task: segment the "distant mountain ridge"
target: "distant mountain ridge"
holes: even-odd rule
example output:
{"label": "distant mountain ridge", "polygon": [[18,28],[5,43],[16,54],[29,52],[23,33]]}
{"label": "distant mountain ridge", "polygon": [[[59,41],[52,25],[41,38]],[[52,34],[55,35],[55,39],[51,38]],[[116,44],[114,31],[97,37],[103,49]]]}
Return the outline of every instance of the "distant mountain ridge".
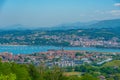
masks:
{"label": "distant mountain ridge", "polygon": [[114,19],[112,20],[106,20],[100,21],[94,24],[90,25],[89,24],[89,28],[100,28],[98,29],[103,28],[113,28],[120,27],[120,19]]}
{"label": "distant mountain ridge", "polygon": [[9,26],[1,27],[0,26],[0,30],[27,30],[28,29],[27,26],[21,25],[22,24],[18,24]]}
{"label": "distant mountain ridge", "polygon": [[82,22],[68,23],[59,25],[52,27],[46,27],[34,28],[27,26],[22,25],[20,24],[9,26],[4,27],[0,27],[0,30],[63,30],[78,29],[89,29],[94,28],[98,29],[103,28],[113,28],[120,27],[120,19],[111,19],[113,20],[108,20],[96,21],[86,22],[82,23]]}
{"label": "distant mountain ridge", "polygon": [[108,20],[96,21],[84,23],[74,23],[70,25],[71,24],[65,25],[64,24],[61,28],[61,26],[55,28],[59,28],[60,30],[60,28],[67,29],[89,29],[93,28],[97,29],[104,28],[113,28],[120,27],[120,19],[111,19],[113,20]]}

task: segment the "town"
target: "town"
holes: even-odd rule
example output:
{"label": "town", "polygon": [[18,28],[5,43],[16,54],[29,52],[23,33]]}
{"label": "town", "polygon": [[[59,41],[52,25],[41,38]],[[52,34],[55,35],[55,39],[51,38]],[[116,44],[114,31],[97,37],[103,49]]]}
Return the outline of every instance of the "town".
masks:
{"label": "town", "polygon": [[56,65],[57,66],[62,67],[66,67],[71,66],[71,67],[85,64],[96,65],[101,65],[105,63],[110,61],[119,59],[120,54],[118,53],[110,53],[100,52],[96,52],[80,51],[67,51],[63,49],[59,50],[48,50],[47,52],[43,52],[30,54],[20,54],[14,55],[11,53],[6,52],[0,53],[0,57],[2,60],[2,62],[15,62],[19,64],[33,64],[37,66],[37,65],[44,64],[48,67],[51,67]]}
{"label": "town", "polygon": [[[0,45],[38,45],[42,46],[42,45],[46,46],[44,45],[55,46],[62,46],[62,47],[66,46],[70,46],[75,47],[73,46],[88,47],[95,47],[99,48],[97,47],[108,48],[118,48],[119,50],[120,46],[120,41],[119,36],[115,36],[115,35],[119,34],[113,31],[108,29],[92,29],[94,30],[88,29],[89,30],[82,29],[78,29],[80,30],[71,30],[63,31],[59,30],[51,31],[32,30],[33,31],[28,30],[22,31],[1,31],[0,34]],[[105,32],[103,32],[101,31],[105,30]],[[101,34],[104,33],[104,35]]]}

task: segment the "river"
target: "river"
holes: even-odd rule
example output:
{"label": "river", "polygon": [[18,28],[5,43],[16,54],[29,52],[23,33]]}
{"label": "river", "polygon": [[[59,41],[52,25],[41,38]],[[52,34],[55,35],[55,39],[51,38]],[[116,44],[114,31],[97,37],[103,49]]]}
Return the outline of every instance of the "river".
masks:
{"label": "river", "polygon": [[[58,50],[62,49],[62,47],[48,46],[33,46],[19,45],[16,46],[12,45],[8,45],[4,46],[0,46],[0,53],[5,52],[7,52],[15,54],[28,54],[40,52],[45,52],[49,50],[49,49],[53,49]],[[101,48],[87,47],[64,47],[64,50],[76,50],[87,51],[102,52],[120,52],[120,49],[111,49]]]}

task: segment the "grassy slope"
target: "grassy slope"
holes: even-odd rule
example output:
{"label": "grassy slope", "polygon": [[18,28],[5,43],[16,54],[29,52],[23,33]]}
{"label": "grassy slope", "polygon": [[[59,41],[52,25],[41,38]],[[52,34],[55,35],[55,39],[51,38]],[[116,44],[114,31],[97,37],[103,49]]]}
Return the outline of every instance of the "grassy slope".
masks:
{"label": "grassy slope", "polygon": [[116,66],[120,67],[120,60],[113,60],[115,61],[108,62],[103,65],[103,67]]}

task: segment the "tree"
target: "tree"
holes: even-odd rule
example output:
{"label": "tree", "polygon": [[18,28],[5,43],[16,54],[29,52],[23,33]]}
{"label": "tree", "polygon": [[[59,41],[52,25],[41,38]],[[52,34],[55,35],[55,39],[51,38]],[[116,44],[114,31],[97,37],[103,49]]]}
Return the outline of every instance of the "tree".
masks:
{"label": "tree", "polygon": [[35,66],[30,64],[28,67],[29,76],[31,77],[31,80],[40,80],[40,75]]}
{"label": "tree", "polygon": [[16,74],[16,80],[30,80],[30,77],[25,65],[22,65],[13,63],[11,67],[12,73]]}
{"label": "tree", "polygon": [[2,62],[2,58],[0,58],[0,62]]}
{"label": "tree", "polygon": [[8,75],[2,75],[1,73],[0,77],[0,80],[16,80],[16,75],[11,73]]}
{"label": "tree", "polygon": [[64,80],[65,76],[63,76],[63,70],[58,67],[55,66],[55,67],[52,68],[54,69],[48,70],[46,76],[47,74],[46,79],[47,80]]}
{"label": "tree", "polygon": [[75,56],[83,56],[85,54],[78,52],[76,52]]}
{"label": "tree", "polygon": [[0,63],[0,74],[7,75],[9,75],[11,72],[11,64],[7,63]]}
{"label": "tree", "polygon": [[115,74],[114,79],[115,80],[120,80],[120,74]]}

